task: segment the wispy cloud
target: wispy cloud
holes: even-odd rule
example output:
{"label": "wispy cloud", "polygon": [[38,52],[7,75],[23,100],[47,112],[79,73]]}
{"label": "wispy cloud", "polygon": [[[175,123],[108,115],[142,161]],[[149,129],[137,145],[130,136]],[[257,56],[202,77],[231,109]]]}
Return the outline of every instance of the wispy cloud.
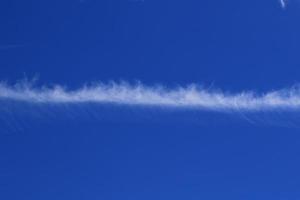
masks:
{"label": "wispy cloud", "polygon": [[287,5],[287,0],[279,0],[280,4],[283,9],[285,9]]}
{"label": "wispy cloud", "polygon": [[115,83],[105,84],[100,84],[89,86],[84,86],[78,89],[73,90],[69,90],[59,85],[51,87],[35,87],[30,84],[25,83],[12,86],[1,82],[0,87],[0,100],[9,100],[33,103],[53,104],[92,103],[104,104],[109,103],[114,104],[135,105],[186,108],[225,111],[235,110],[244,111],[261,111],[283,109],[300,110],[300,89],[295,88],[267,92],[262,94],[258,94],[254,92],[242,92],[234,94],[215,90],[207,90],[195,85],[191,85],[184,87],[179,87],[172,89],[168,89],[161,86],[151,87],[145,86],[141,84],[132,85],[125,83],[119,84]]}

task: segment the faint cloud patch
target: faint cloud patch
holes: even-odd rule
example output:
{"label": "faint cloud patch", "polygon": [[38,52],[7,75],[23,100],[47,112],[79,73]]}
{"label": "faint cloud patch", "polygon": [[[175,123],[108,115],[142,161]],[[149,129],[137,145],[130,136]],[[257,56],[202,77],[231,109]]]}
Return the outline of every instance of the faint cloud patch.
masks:
{"label": "faint cloud patch", "polygon": [[288,2],[286,1],[288,0],[279,0],[281,6],[284,10],[286,7]]}

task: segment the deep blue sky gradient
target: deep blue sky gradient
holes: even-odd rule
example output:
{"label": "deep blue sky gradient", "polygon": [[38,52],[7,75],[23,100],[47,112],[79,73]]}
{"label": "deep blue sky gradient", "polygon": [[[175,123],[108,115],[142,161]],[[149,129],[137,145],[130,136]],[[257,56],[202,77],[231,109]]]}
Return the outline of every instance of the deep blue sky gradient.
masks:
{"label": "deep blue sky gradient", "polygon": [[[44,106],[10,102],[0,102],[0,199],[10,200],[29,199],[35,200],[98,199],[122,199],[151,200],[155,199],[252,200],[295,200],[300,198],[300,140],[298,115],[286,117],[286,113],[256,114],[254,118],[263,123],[252,123],[253,116],[246,116],[242,113],[222,114],[205,112],[114,106],[108,105]],[[211,86],[233,92],[246,90],[265,91],[291,86],[299,82],[300,50],[300,3],[291,0],[287,9],[283,10],[277,0],[228,1],[220,0],[189,0],[185,1],[173,0],[55,0],[47,1],[27,0],[0,1],[0,79],[13,83],[24,78],[39,76],[38,84],[63,84],[73,89],[87,82],[100,81],[123,80],[133,83],[138,80],[148,85],[161,84],[170,87],[195,83]]]}

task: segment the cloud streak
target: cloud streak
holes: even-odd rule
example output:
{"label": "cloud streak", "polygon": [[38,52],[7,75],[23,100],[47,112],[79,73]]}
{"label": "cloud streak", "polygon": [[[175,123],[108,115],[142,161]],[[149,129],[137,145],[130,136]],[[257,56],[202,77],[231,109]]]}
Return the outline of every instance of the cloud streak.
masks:
{"label": "cloud streak", "polygon": [[279,110],[280,109],[285,110],[300,111],[300,89],[296,87],[288,89],[267,92],[258,94],[252,91],[236,93],[223,92],[218,90],[205,89],[195,85],[190,85],[185,87],[167,88],[160,86],[150,87],[140,84],[132,85],[125,83],[96,84],[71,90],[61,86],[46,87],[46,86],[37,87],[27,83],[17,84],[13,86],[4,83],[0,83],[0,100],[24,102],[39,104],[82,104],[86,103],[109,104],[151,106],[177,108],[222,111],[254,111],[252,112]]}
{"label": "cloud streak", "polygon": [[284,10],[286,8],[287,2],[286,1],[288,0],[279,0],[281,6]]}

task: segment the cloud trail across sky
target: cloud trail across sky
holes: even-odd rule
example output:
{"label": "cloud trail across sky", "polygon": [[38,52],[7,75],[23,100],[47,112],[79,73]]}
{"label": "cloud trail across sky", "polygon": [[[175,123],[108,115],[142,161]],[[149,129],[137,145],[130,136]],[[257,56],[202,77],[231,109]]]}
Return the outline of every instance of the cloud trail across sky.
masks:
{"label": "cloud trail across sky", "polygon": [[205,89],[196,85],[190,85],[185,87],[167,88],[160,86],[151,87],[140,84],[132,85],[125,83],[112,83],[106,84],[101,83],[70,90],[58,85],[51,87],[42,86],[38,87],[28,83],[22,83],[14,85],[9,85],[5,83],[0,83],[0,100],[11,101],[24,102],[36,104],[82,104],[86,103],[107,104],[132,105],[165,107],[189,109],[211,110],[218,111],[249,111],[253,112],[279,110],[285,110],[300,111],[300,89],[296,87],[281,90],[271,91],[259,94],[252,91],[236,93],[223,92],[218,90]]}
{"label": "cloud trail across sky", "polygon": [[285,9],[287,5],[287,0],[279,0],[280,4],[283,9]]}

